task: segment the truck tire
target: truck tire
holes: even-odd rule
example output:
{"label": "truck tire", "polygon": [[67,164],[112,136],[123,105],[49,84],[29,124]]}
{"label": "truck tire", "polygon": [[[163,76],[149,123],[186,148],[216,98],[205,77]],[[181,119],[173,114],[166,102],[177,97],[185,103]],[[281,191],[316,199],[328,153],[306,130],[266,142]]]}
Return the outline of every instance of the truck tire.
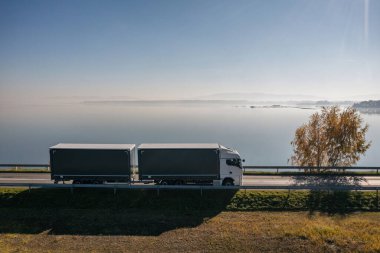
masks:
{"label": "truck tire", "polygon": [[169,182],[167,180],[163,180],[159,183],[162,185],[169,185]]}
{"label": "truck tire", "polygon": [[184,183],[184,181],[182,180],[177,180],[173,183],[176,185],[183,185]]}
{"label": "truck tire", "polygon": [[226,179],[224,179],[222,185],[225,186],[233,186],[234,184],[232,179],[228,178]]}

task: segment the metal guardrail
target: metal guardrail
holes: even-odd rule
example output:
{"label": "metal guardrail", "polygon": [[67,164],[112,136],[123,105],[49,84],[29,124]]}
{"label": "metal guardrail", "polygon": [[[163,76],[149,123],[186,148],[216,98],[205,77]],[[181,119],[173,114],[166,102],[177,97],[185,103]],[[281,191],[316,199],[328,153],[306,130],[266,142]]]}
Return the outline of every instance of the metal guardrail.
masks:
{"label": "metal guardrail", "polygon": [[[200,190],[201,194],[203,190],[321,190],[344,191],[349,191],[353,190],[358,191],[380,191],[380,186],[358,186],[346,185],[342,186],[326,185],[296,185],[274,186],[269,185],[251,186],[223,186],[201,185],[148,185],[126,184],[49,184],[27,183],[0,183],[0,187],[21,187],[30,189],[46,188],[65,189],[69,189],[73,192],[74,189],[83,188],[90,188],[113,189],[115,194],[116,194],[117,189],[133,189],[156,190],[158,194],[161,189],[166,190]],[[319,167],[297,166],[244,166],[244,168],[252,171],[259,170],[276,170],[278,174],[279,170],[322,170],[326,169],[345,170],[376,170],[379,174],[380,167]],[[13,168],[49,168],[50,164],[0,164],[0,167]]]}
{"label": "metal guardrail", "polygon": [[223,186],[201,185],[146,185],[124,184],[49,184],[27,183],[0,183],[0,187],[20,187],[32,189],[46,188],[65,189],[93,188],[106,189],[120,189],[153,190],[223,190],[324,190],[347,191],[355,190],[356,191],[376,191],[380,190],[380,186],[366,186],[344,185],[295,185],[275,186],[271,185],[249,186]]}
{"label": "metal guardrail", "polygon": [[378,173],[379,175],[380,167],[358,166],[347,167],[340,166],[342,167],[336,166],[323,166],[319,167],[311,166],[251,166],[247,165],[249,166],[244,166],[244,170],[248,171],[267,170],[276,170],[276,173],[279,173],[279,170],[296,170],[301,171],[299,170],[310,171],[317,171],[330,170],[334,170],[338,172],[340,171],[344,171],[344,172],[348,170],[351,171],[376,171],[377,175]]}
{"label": "metal guardrail", "polygon": [[[248,165],[243,167],[245,168],[243,169],[254,170],[258,169],[261,170],[318,170],[328,170],[326,169],[333,170],[363,170],[372,171],[374,170],[379,171],[380,167],[362,166],[353,166],[347,167],[349,166],[342,167],[344,166],[323,166],[319,167],[313,166],[265,166],[267,165],[261,166],[256,166]],[[0,164],[0,167],[7,168],[48,168],[51,166],[48,164],[14,164],[11,163],[7,164]]]}
{"label": "metal guardrail", "polygon": [[0,167],[11,168],[23,167],[28,168],[48,168],[51,166],[48,164],[0,164]]}
{"label": "metal guardrail", "polygon": [[295,169],[309,169],[316,170],[331,169],[350,170],[373,170],[380,169],[380,167],[362,166],[323,166],[319,167],[313,166],[253,166],[247,165],[249,166],[244,166],[244,168],[249,169]]}

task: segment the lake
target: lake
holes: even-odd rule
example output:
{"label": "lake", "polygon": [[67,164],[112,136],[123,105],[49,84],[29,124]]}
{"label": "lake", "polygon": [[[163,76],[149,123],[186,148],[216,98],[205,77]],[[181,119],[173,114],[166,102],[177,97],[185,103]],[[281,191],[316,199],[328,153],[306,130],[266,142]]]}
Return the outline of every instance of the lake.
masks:
{"label": "lake", "polygon": [[[135,143],[188,142],[215,142],[238,150],[241,155],[246,161],[245,165],[286,165],[292,152],[291,142],[296,128],[307,121],[309,116],[319,108],[281,107],[260,106],[252,108],[253,103],[243,102],[194,102],[115,102],[87,103],[83,102],[21,105],[2,105],[0,109],[0,163],[48,163],[48,148],[60,142],[77,143]],[[367,114],[363,113],[363,120],[370,125],[367,138],[372,141],[372,146],[367,152],[358,165],[365,166],[378,166],[380,162],[380,115],[375,113]]]}

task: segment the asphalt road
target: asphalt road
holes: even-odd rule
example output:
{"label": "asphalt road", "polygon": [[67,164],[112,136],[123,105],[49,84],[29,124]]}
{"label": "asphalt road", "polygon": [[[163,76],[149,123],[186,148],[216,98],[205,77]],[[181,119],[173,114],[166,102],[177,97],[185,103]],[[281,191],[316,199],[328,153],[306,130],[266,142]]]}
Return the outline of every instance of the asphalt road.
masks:
{"label": "asphalt road", "polygon": [[[50,173],[0,173],[0,183],[54,183],[50,179]],[[290,185],[294,184],[294,179],[290,176],[268,176],[257,175],[253,176],[243,176],[243,185],[256,185],[279,186]],[[367,186],[380,186],[380,177],[372,176],[365,176],[362,185]]]}

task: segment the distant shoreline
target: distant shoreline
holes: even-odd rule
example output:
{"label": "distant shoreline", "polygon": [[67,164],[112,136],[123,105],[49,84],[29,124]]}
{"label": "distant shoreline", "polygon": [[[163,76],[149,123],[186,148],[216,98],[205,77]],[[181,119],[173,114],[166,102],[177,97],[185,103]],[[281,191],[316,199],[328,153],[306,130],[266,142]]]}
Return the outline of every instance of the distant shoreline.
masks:
{"label": "distant shoreline", "polygon": [[357,103],[356,102],[353,106],[354,108],[363,109],[365,108],[378,109],[380,110],[380,100],[370,100],[368,101],[364,101]]}
{"label": "distant shoreline", "polygon": [[200,99],[191,99],[163,100],[134,100],[85,100],[80,103],[87,104],[234,104],[261,105],[268,105],[274,107],[280,107],[283,105],[317,106],[340,105],[352,105],[356,102],[352,101],[334,101],[320,100],[316,101],[308,100],[270,100],[266,101],[262,100],[236,100],[220,99],[214,100],[210,99],[206,100]]}

